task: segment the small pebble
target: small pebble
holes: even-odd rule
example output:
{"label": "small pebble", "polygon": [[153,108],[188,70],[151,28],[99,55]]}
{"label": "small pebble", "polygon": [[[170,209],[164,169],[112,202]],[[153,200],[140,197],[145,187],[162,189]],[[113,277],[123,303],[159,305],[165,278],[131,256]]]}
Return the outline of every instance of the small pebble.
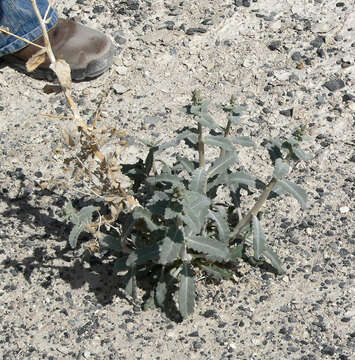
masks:
{"label": "small pebble", "polygon": [[317,51],[317,55],[321,58],[325,58],[325,54],[326,56],[324,49],[320,48],[318,48]]}
{"label": "small pebble", "polygon": [[291,56],[291,59],[294,61],[300,61],[302,59],[301,54],[299,51],[294,52]]}
{"label": "small pebble", "polygon": [[327,355],[332,355],[330,356],[334,355],[335,351],[334,347],[331,346],[327,344],[323,344],[323,346],[321,350],[321,353]]}
{"label": "small pebble", "polygon": [[196,33],[206,33],[207,31],[207,29],[203,28],[190,28],[186,30],[186,34],[188,35],[192,35]]}
{"label": "small pebble", "polygon": [[287,349],[288,351],[294,353],[300,350],[299,349],[299,348],[295,346],[289,346]]}
{"label": "small pebble", "polygon": [[317,36],[315,39],[310,42],[310,45],[314,47],[315,48],[320,48],[325,42],[325,37],[323,36]]}
{"label": "small pebble", "polygon": [[268,48],[272,51],[279,49],[281,45],[281,41],[279,40],[274,40],[276,41],[272,41],[268,46]]}
{"label": "small pebble", "polygon": [[198,337],[199,336],[199,332],[197,331],[193,331],[195,332],[191,332],[191,333],[187,335],[190,337]]}
{"label": "small pebble", "polygon": [[96,14],[102,14],[100,13],[104,12],[105,8],[103,5],[96,5],[98,6],[94,6],[93,9],[93,13]]}
{"label": "small pebble", "polygon": [[354,101],[355,101],[355,96],[351,94],[347,93],[345,94],[344,94],[342,98],[343,102]]}
{"label": "small pebble", "polygon": [[322,267],[320,265],[316,265],[312,268],[312,272],[321,272],[322,271]]}
{"label": "small pebble", "polygon": [[293,115],[293,108],[285,110],[282,110],[279,112],[280,114],[285,116],[288,117],[292,117]]}
{"label": "small pebble", "polygon": [[209,18],[202,21],[203,26],[204,25],[213,25],[213,22],[211,18]]}
{"label": "small pebble", "polygon": [[323,84],[323,86],[327,88],[330,91],[335,91],[341,89],[345,87],[345,84],[343,80],[338,78],[339,79],[330,80]]}
{"label": "small pebble", "polygon": [[164,23],[167,30],[173,30],[175,25],[175,22],[173,21],[167,21]]}
{"label": "small pebble", "polygon": [[183,10],[181,9],[176,9],[170,12],[169,13],[168,15],[171,16],[178,16],[183,14]]}

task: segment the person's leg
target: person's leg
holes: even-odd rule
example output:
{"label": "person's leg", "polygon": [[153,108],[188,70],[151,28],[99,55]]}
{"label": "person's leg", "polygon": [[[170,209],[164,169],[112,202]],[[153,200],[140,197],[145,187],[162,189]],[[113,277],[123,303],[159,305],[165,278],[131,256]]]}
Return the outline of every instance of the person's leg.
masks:
{"label": "person's leg", "polygon": [[[0,26],[8,27],[11,32],[32,42],[36,40],[42,36],[42,31],[36,15],[33,9],[31,1],[27,0],[0,0]],[[16,52],[27,46],[27,43],[10,35],[8,36],[0,32],[0,57],[9,54]],[[47,26],[48,30],[54,27],[58,20],[58,15],[53,9],[49,9],[47,19],[49,19]],[[48,6],[48,0],[37,0],[37,5],[43,18],[47,10]]]}

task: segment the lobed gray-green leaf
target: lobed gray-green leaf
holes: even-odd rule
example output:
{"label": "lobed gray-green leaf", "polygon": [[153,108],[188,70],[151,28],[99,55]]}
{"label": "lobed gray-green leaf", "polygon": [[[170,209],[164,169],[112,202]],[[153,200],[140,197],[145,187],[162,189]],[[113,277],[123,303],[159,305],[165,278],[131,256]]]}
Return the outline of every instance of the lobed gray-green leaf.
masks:
{"label": "lobed gray-green leaf", "polygon": [[212,238],[201,236],[191,236],[186,238],[186,243],[187,247],[199,252],[205,254],[207,259],[214,261],[222,261],[229,262],[230,258],[229,250],[225,244]]}
{"label": "lobed gray-green leaf", "polygon": [[184,319],[188,317],[189,315],[193,313],[194,309],[195,299],[195,286],[194,282],[193,273],[190,263],[184,263],[180,275],[180,284],[179,288],[178,297],[179,310],[181,314]]}
{"label": "lobed gray-green leaf", "polygon": [[210,210],[208,212],[208,217],[215,222],[218,232],[218,236],[219,240],[228,246],[229,243],[230,231],[228,223],[226,219],[226,214],[220,209],[219,208],[217,212]]}
{"label": "lobed gray-green leaf", "polygon": [[236,261],[238,259],[242,258],[244,250],[244,246],[246,246],[242,243],[232,248],[230,248],[230,256],[232,261]]}
{"label": "lobed gray-green leaf", "polygon": [[193,224],[195,233],[199,233],[206,219],[208,213],[208,209],[210,205],[210,199],[206,196],[197,192],[190,191],[186,191],[184,195],[183,204],[183,211],[185,215],[190,218],[189,225]]}
{"label": "lobed gray-green leaf", "polygon": [[198,140],[198,135],[190,130],[186,130],[181,133],[177,135],[177,140],[179,141],[183,140],[187,140],[194,144],[197,144]]}
{"label": "lobed gray-green leaf", "polygon": [[137,297],[137,291],[136,274],[136,270],[134,266],[133,266],[129,271],[127,275],[128,280],[126,284],[125,290],[127,293],[129,295],[134,299],[138,298]]}
{"label": "lobed gray-green leaf", "polygon": [[153,260],[156,260],[159,256],[160,249],[158,244],[154,244],[154,245],[143,247],[136,250],[129,255],[127,259],[126,264],[128,267],[141,265]]}
{"label": "lobed gray-green leaf", "polygon": [[129,268],[126,264],[128,258],[127,254],[126,256],[121,257],[117,259],[114,263],[114,272],[116,273],[124,271],[129,270]]}
{"label": "lobed gray-green leaf", "polygon": [[154,185],[160,182],[163,182],[170,183],[176,186],[181,186],[182,184],[182,179],[179,177],[175,175],[168,174],[164,174],[162,175],[158,175],[153,177],[149,177],[147,180],[150,184]]}
{"label": "lobed gray-green leaf", "polygon": [[232,152],[226,152],[224,156],[217,159],[213,164],[208,170],[208,174],[209,178],[213,177],[216,175],[225,173],[228,169],[238,161],[237,153],[234,151],[230,151]]}
{"label": "lobed gray-green leaf", "polygon": [[155,290],[155,298],[158,305],[159,306],[162,308],[164,307],[166,297],[167,293],[167,285],[165,281],[162,281],[165,279],[160,279]]}
{"label": "lobed gray-green leaf", "polygon": [[273,266],[278,272],[279,274],[283,274],[284,272],[281,262],[278,256],[271,248],[265,247],[262,253],[264,256],[270,260]]}
{"label": "lobed gray-green leaf", "polygon": [[222,135],[217,135],[211,136],[213,135],[208,135],[203,138],[203,142],[208,145],[213,146],[217,146],[227,151],[234,151],[234,147],[232,142],[227,138]]}
{"label": "lobed gray-green leaf", "polygon": [[183,241],[183,231],[176,226],[173,226],[169,228],[166,236],[163,240],[161,245],[159,247],[160,251],[159,256],[159,264],[166,265],[176,260],[179,256],[181,249]]}
{"label": "lobed gray-green leaf", "polygon": [[72,229],[69,236],[69,243],[70,245],[73,249],[76,248],[77,244],[77,241],[80,234],[84,229],[83,225],[79,224],[77,225],[75,225]]}
{"label": "lobed gray-green leaf", "polygon": [[225,269],[223,269],[215,265],[210,265],[208,266],[202,265],[199,266],[209,275],[213,277],[218,280],[222,280],[223,279],[228,280],[232,277],[233,273],[232,271]]}
{"label": "lobed gray-green leaf", "polygon": [[300,160],[304,160],[307,161],[312,159],[313,157],[313,156],[307,153],[301,148],[298,146],[293,146],[292,149],[294,153]]}
{"label": "lobed gray-green leaf", "polygon": [[240,137],[235,137],[231,138],[233,144],[236,144],[248,147],[256,147],[256,146],[255,142],[250,138],[252,137],[246,136],[238,136]]}
{"label": "lobed gray-green leaf", "polygon": [[238,171],[233,173],[226,175],[226,180],[228,185],[237,185],[235,186],[241,185],[239,184],[244,185],[252,187],[257,187],[257,183],[258,181],[256,177],[248,174],[243,171]]}
{"label": "lobed gray-green leaf", "polygon": [[87,206],[83,208],[82,208],[77,215],[78,217],[79,223],[83,223],[88,224],[92,222],[93,213],[98,210],[98,207],[92,206]]}
{"label": "lobed gray-green leaf", "polygon": [[286,180],[279,180],[273,189],[274,192],[280,195],[287,193],[289,193],[297,199],[300,204],[302,209],[308,208],[307,207],[307,194],[305,190],[303,189],[298,185],[290,181]]}
{"label": "lobed gray-green leaf", "polygon": [[154,231],[154,230],[158,229],[158,225],[155,224],[152,220],[152,215],[150,211],[141,207],[136,207],[133,212],[133,218],[136,220],[143,219],[147,227],[150,231]]}
{"label": "lobed gray-green leaf", "polygon": [[284,161],[280,158],[277,158],[275,161],[275,166],[273,174],[273,177],[279,180],[281,180],[284,176],[288,174],[289,170],[289,164]]}
{"label": "lobed gray-green leaf", "polygon": [[260,256],[265,248],[265,237],[263,229],[257,217],[253,215],[252,220],[252,226],[253,240],[253,244],[254,256],[256,260],[259,260]]}
{"label": "lobed gray-green leaf", "polygon": [[210,129],[216,129],[220,127],[212,118],[208,113],[200,113],[198,117],[195,118],[195,120],[203,126]]}
{"label": "lobed gray-green leaf", "polygon": [[109,235],[105,235],[104,237],[98,240],[101,247],[108,248],[115,251],[120,252],[122,251],[122,247],[121,240],[117,237],[116,237]]}
{"label": "lobed gray-green leaf", "polygon": [[205,169],[203,168],[198,168],[193,171],[193,172],[189,188],[190,191],[198,192],[199,193],[204,194],[208,175]]}
{"label": "lobed gray-green leaf", "polygon": [[195,170],[195,166],[193,162],[188,159],[184,157],[178,156],[177,159],[180,164],[181,162],[181,164],[186,171],[190,174]]}

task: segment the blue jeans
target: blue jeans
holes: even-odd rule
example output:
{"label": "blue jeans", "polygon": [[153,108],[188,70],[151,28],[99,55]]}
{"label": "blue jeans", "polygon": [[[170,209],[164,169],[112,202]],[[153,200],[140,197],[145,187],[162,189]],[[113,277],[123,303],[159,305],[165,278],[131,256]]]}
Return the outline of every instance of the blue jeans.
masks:
{"label": "blue jeans", "polygon": [[[0,26],[8,27],[11,32],[30,41],[36,40],[42,36],[42,31],[38,20],[34,11],[30,0],[0,0]],[[0,56],[1,56],[16,52],[28,45],[27,43],[12,36],[8,36],[0,32]],[[51,8],[46,19],[50,19],[49,23],[46,26],[49,31],[56,23],[58,19],[57,13]],[[48,0],[37,0],[37,5],[43,18],[48,6]]]}

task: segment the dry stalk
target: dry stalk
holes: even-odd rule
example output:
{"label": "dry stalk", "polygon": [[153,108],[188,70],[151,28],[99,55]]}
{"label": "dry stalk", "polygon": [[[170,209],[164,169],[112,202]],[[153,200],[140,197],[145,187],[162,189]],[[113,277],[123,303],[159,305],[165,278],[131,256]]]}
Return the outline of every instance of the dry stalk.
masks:
{"label": "dry stalk", "polygon": [[56,74],[61,85],[73,114],[74,119],[83,130],[83,131],[88,132],[88,128],[86,124],[81,120],[78,108],[71,96],[70,87],[71,86],[70,71],[69,65],[62,60],[57,61],[54,55],[49,39],[48,33],[46,28],[45,21],[42,17],[39,10],[37,5],[36,0],[30,0],[41,27],[46,50],[49,59],[51,63],[51,68]]}
{"label": "dry stalk", "polygon": [[0,26],[0,33],[3,33],[7,35],[12,36],[27,43],[27,44],[32,45],[39,48],[40,49],[45,49],[45,47],[30,41],[9,31],[8,28]]}
{"label": "dry stalk", "polygon": [[[104,198],[110,206],[111,212],[111,220],[105,219],[106,222],[110,224],[117,219],[119,212],[125,207],[134,208],[140,204],[131,196],[126,191],[122,185],[118,174],[120,169],[117,165],[117,157],[114,160],[110,155],[104,156],[100,149],[100,141],[96,130],[96,123],[101,115],[102,109],[107,100],[110,89],[106,92],[102,102],[96,114],[93,126],[89,128],[82,120],[77,106],[73,100],[71,94],[71,73],[69,65],[63,60],[57,60],[53,52],[46,27],[47,18],[50,8],[53,4],[54,0],[49,0],[49,5],[43,18],[38,8],[36,0],[30,0],[41,27],[45,46],[38,45],[16,35],[12,33],[6,28],[0,26],[0,32],[13,36],[39,48],[39,51],[33,55],[26,65],[30,71],[35,70],[45,59],[45,52],[51,63],[50,67],[56,75],[72,112],[73,116],[66,117],[74,120],[80,137],[81,153],[83,156],[82,160],[86,161],[91,157],[97,161],[100,165],[95,170],[89,169],[75,154],[73,158],[81,163],[81,168],[85,170],[89,177],[96,176],[100,184],[103,195],[96,194],[93,189],[89,188],[98,197]],[[63,136],[67,138],[66,145],[74,150],[75,144],[71,131],[63,128]],[[40,114],[51,117],[57,117],[54,115]],[[95,232],[99,233],[100,224]],[[110,134],[106,132],[103,134]]]}

